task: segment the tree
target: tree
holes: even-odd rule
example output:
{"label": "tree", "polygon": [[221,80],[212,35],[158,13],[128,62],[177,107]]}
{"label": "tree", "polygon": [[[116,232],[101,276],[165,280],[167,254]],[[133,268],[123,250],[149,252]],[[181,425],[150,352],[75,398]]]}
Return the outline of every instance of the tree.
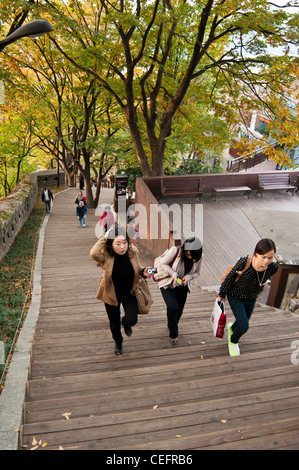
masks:
{"label": "tree", "polygon": [[[33,127],[36,145],[49,155],[49,161],[54,157],[64,168],[71,186],[78,171],[84,176],[87,199],[89,207],[96,207],[100,193],[102,179],[121,156],[115,136],[120,131],[124,134],[122,114],[119,118],[119,109],[112,100],[110,95],[89,75],[73,67],[49,42],[48,37],[34,42],[30,50],[23,48],[20,53],[18,45],[12,49],[15,57],[6,59],[6,81],[17,102],[20,94],[25,95],[35,108]],[[94,195],[91,184],[91,177],[93,173],[96,178],[97,187]],[[19,70],[15,77],[16,65]]]}
{"label": "tree", "polygon": [[[33,156],[32,151],[35,147],[36,143],[34,139],[32,110],[28,104],[20,100],[17,105],[8,102],[5,107],[6,113],[2,115],[0,126],[0,188],[0,196],[7,196],[13,188],[20,180],[23,173],[36,170],[36,164],[28,160]],[[12,107],[13,112],[10,111]]]}
{"label": "tree", "polygon": [[[298,41],[298,21],[280,8],[274,8],[265,0],[244,1],[230,0],[198,0],[192,3],[186,0],[120,1],[95,0],[92,4],[73,0],[62,2],[46,0],[47,10],[56,24],[57,35],[52,35],[52,40],[60,52],[74,65],[94,77],[114,98],[122,110],[126,118],[141,168],[144,176],[162,174],[167,140],[171,134],[174,117],[189,96],[190,85],[196,79],[199,83],[207,77],[213,82],[209,95],[212,104],[216,95],[222,94],[222,106],[218,105],[218,113],[225,115],[229,107],[236,107],[248,90],[254,91],[254,99],[264,103],[264,96],[257,94],[257,85],[262,84],[264,89],[273,82],[286,90],[292,77],[288,72],[287,66],[296,60],[286,55],[278,59],[267,54],[266,45],[287,46]],[[276,84],[272,89],[277,96],[282,89],[275,89]],[[64,41],[67,33],[69,42]]]}

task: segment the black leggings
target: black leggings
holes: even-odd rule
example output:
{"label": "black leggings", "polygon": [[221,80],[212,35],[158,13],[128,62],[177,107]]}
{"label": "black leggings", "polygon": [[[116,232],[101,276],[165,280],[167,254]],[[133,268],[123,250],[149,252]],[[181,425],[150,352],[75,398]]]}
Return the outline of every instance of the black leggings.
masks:
{"label": "black leggings", "polygon": [[187,297],[189,291],[187,286],[177,286],[174,288],[162,288],[160,289],[165,302],[167,306],[167,314],[169,333],[169,338],[176,339],[178,336],[178,324],[183,312],[184,307]]}
{"label": "black leggings", "polygon": [[114,340],[118,345],[122,345],[123,339],[121,332],[120,313],[120,304],[122,304],[124,309],[125,314],[122,320],[123,325],[127,327],[132,327],[137,323],[138,319],[138,312],[137,301],[135,295],[129,294],[130,295],[117,304],[119,306],[113,306],[106,303],[105,304],[106,311],[109,319],[110,325],[110,329]]}

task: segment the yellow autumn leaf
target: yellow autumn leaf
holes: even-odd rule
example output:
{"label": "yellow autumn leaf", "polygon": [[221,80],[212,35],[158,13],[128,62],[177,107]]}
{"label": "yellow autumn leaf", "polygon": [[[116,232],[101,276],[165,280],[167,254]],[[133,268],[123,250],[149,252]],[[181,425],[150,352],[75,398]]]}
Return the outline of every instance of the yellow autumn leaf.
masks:
{"label": "yellow autumn leaf", "polygon": [[157,409],[159,405],[155,405],[154,404],[153,409]]}

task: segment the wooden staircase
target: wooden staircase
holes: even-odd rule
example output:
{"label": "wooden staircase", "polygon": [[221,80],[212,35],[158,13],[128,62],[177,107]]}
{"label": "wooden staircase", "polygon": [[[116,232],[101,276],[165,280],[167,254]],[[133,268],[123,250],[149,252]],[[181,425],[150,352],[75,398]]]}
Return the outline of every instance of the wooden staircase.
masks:
{"label": "wooden staircase", "polygon": [[188,298],[180,326],[179,344],[173,348],[168,341],[165,306],[155,284],[151,283],[155,303],[151,315],[140,317],[131,337],[124,340],[124,355],[115,357],[105,314],[98,303],[91,302],[83,309],[76,307],[69,309],[47,306],[40,318],[33,347],[31,369],[24,412],[24,424],[21,431],[21,449],[29,449],[37,445],[41,449],[154,450],[205,449],[258,449],[299,448],[298,392],[298,367],[290,363],[290,344],[294,336],[294,319],[285,313],[269,308],[257,306],[252,318],[251,327],[241,343],[241,357],[233,358],[228,356],[226,340],[213,338],[209,320],[215,297],[213,293],[193,291]]}
{"label": "wooden staircase", "polygon": [[[226,338],[222,340],[213,337],[210,320],[215,297],[214,292],[201,292],[195,287],[189,295],[180,324],[179,343],[175,347],[169,344],[165,305],[156,283],[150,281],[154,303],[149,315],[140,317],[131,337],[125,337],[122,356],[116,356],[103,303],[95,299],[101,272],[89,256],[89,250],[95,241],[94,228],[97,218],[88,213],[86,229],[78,226],[73,211],[73,193],[66,192],[56,197],[54,209],[47,226],[43,259],[41,308],[34,338],[24,411],[23,424],[20,431],[20,450],[34,449],[155,450],[231,449],[299,449],[299,365],[291,362],[292,342],[299,339],[298,319],[285,312],[257,305],[250,321],[250,328],[240,342],[241,356],[229,358]],[[141,251],[141,260],[144,265],[151,264],[149,258]],[[232,320],[232,313],[228,310],[228,321]]]}

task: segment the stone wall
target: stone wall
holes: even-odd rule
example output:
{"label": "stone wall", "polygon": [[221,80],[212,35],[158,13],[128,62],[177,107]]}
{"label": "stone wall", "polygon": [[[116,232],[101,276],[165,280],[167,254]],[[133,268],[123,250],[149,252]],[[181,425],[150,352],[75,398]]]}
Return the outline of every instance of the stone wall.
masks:
{"label": "stone wall", "polygon": [[[24,175],[19,185],[15,188],[15,192],[8,196],[0,200],[0,261],[2,260],[9,250],[16,236],[19,232],[28,218],[35,204],[38,191],[38,187],[42,187],[45,185],[52,186],[57,185],[58,176],[57,174],[57,170],[51,170],[47,171],[37,172]],[[59,174],[60,184],[64,185],[64,171]]]}
{"label": "stone wall", "polygon": [[0,262],[7,253],[14,240],[26,221],[35,203],[37,194],[37,176],[26,175],[22,179],[16,192],[1,200],[0,201]]}
{"label": "stone wall", "polygon": [[57,182],[59,177],[59,183],[61,186],[65,185],[65,174],[61,169],[58,175],[56,168],[55,170],[50,170],[40,171],[32,174],[36,175],[38,180],[38,185],[39,187],[50,186],[57,186]]}

